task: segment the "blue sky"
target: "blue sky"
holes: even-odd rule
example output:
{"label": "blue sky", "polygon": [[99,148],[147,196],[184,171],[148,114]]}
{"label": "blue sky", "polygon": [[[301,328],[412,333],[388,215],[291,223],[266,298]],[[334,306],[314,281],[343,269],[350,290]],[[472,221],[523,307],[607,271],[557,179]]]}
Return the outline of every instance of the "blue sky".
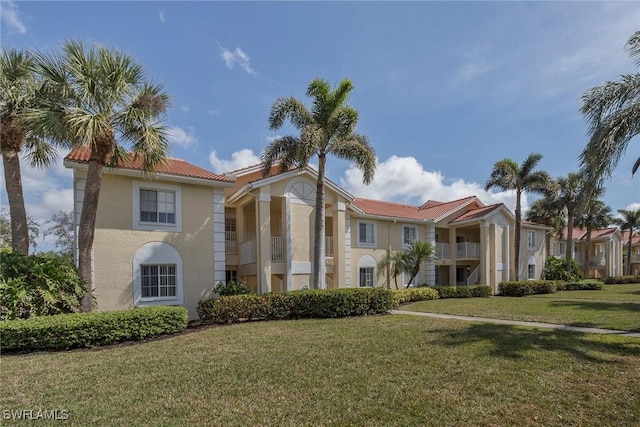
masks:
{"label": "blue sky", "polygon": [[[556,177],[578,170],[578,157],[586,143],[586,124],[579,111],[581,95],[590,87],[638,70],[623,48],[630,35],[640,27],[640,4],[631,2],[414,2],[406,3],[372,2],[10,2],[2,1],[1,46],[55,51],[66,38],[99,43],[126,51],[144,66],[150,79],[164,83],[173,103],[165,122],[171,129],[172,155],[217,172],[253,164],[271,137],[295,132],[287,126],[276,133],[269,131],[267,120],[272,102],[278,97],[293,95],[304,101],[307,83],[319,76],[334,84],[347,77],[356,85],[349,102],[360,112],[358,131],[368,136],[376,151],[379,164],[373,184],[363,187],[359,172],[340,160],[330,159],[327,174],[354,195],[413,203],[429,199],[450,200],[476,193],[485,203],[504,202],[513,209],[515,197],[510,193],[485,192],[481,189],[496,161],[508,156],[520,162],[532,151],[544,154],[540,167]],[[72,209],[71,175],[59,162],[51,170],[23,170],[28,214],[42,221],[59,209]],[[634,139],[608,184],[604,201],[614,209],[640,206],[640,177],[631,178],[631,165],[640,154],[640,140]],[[6,207],[3,182],[0,202]]]}

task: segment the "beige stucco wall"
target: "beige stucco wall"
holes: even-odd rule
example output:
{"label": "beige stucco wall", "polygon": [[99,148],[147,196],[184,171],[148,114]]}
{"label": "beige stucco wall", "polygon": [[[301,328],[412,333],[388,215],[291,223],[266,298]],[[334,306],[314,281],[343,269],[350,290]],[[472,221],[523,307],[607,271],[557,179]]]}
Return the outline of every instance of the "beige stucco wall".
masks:
{"label": "beige stucco wall", "polygon": [[[183,264],[183,275],[184,305],[188,310],[191,318],[197,318],[196,308],[198,301],[209,296],[214,285],[213,230],[212,220],[213,214],[213,189],[209,187],[170,183],[181,187],[182,199],[182,232],[150,231],[132,230],[132,186],[133,178],[110,175],[104,175],[98,207],[94,245],[94,273],[96,289],[95,293],[99,310],[113,310],[127,308],[133,306],[133,258],[137,250],[147,242],[163,242],[172,246],[180,253]],[[148,181],[152,187],[154,181]]]}
{"label": "beige stucco wall", "polygon": [[[540,229],[528,227],[524,224],[521,228],[520,257],[519,276],[521,280],[527,280],[527,278],[529,259],[533,256],[535,263],[535,275],[534,279],[537,280],[541,278],[541,275],[544,269],[545,259],[545,242],[544,244],[545,231]],[[527,235],[529,231],[533,231],[535,234],[535,248],[529,248]]]}

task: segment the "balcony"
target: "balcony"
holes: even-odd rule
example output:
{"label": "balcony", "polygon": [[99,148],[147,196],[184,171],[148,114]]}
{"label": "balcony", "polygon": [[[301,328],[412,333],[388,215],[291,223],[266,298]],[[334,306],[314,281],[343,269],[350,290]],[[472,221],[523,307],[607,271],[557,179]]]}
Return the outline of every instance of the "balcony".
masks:
{"label": "balcony", "polygon": [[602,254],[598,254],[589,260],[589,266],[592,267],[603,267],[606,265],[605,261],[606,261],[604,256]]}
{"label": "balcony", "polygon": [[436,242],[435,245],[435,254],[437,258],[442,259],[449,259],[451,258],[450,251],[450,247],[449,243],[442,243]]}
{"label": "balcony", "polygon": [[277,237],[271,237],[271,262],[284,262],[284,237]]}
{"label": "balcony", "polygon": [[458,259],[467,258],[480,258],[480,244],[476,242],[461,242],[456,244],[456,256]]}
{"label": "balcony", "polygon": [[228,255],[236,255],[237,253],[237,232],[233,231],[225,231],[225,253]]}

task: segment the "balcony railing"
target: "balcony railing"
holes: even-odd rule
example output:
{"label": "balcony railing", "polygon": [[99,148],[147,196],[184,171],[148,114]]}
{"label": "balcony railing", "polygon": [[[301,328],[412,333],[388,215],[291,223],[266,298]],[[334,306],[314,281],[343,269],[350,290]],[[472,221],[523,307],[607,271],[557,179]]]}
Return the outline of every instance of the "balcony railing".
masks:
{"label": "balcony railing", "polygon": [[331,236],[325,236],[325,257],[332,257],[334,256],[333,243],[333,237]]}
{"label": "balcony railing", "polygon": [[271,262],[282,262],[284,259],[284,237],[271,237]]}
{"label": "balcony railing", "polygon": [[240,260],[241,264],[246,264],[255,263],[257,258],[256,245],[256,239],[252,240],[248,240],[240,243]]}
{"label": "balcony railing", "polygon": [[598,254],[589,260],[589,265],[592,267],[598,267],[605,266],[605,258],[602,254]]}
{"label": "balcony railing", "polygon": [[225,250],[226,254],[230,255],[234,255],[237,254],[237,232],[233,231],[226,231],[225,234]]}
{"label": "balcony railing", "polygon": [[447,259],[451,258],[450,253],[450,247],[449,243],[444,243],[436,242],[435,245],[435,254],[437,258],[442,259]]}
{"label": "balcony railing", "polygon": [[480,258],[480,244],[475,242],[461,242],[456,244],[456,258]]}

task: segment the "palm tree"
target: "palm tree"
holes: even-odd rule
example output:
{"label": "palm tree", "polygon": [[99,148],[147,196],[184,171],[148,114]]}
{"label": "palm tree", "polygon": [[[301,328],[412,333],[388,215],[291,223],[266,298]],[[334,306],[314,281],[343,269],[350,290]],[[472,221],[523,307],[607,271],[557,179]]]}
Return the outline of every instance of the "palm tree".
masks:
{"label": "palm tree", "polygon": [[315,206],[314,250],[312,288],[324,288],[324,277],[321,277],[321,266],[324,261],[325,203],[324,185],[327,154],[332,154],[339,158],[353,162],[363,172],[363,182],[367,184],[372,181],[375,170],[375,153],[366,136],[355,133],[358,117],[358,111],[346,104],[353,87],[352,81],[346,79],[342,80],[339,85],[332,90],[329,83],[322,79],[315,79],[308,86],[306,96],[313,98],[313,107],[310,112],[302,102],[293,97],[278,98],[272,106],[269,118],[270,130],[280,129],[288,117],[293,126],[300,131],[300,136],[286,136],[277,138],[268,144],[261,156],[265,174],[270,171],[275,162],[279,161],[282,171],[292,166],[305,167],[315,154],[318,159],[318,171]]}
{"label": "palm tree", "polygon": [[631,276],[631,255],[633,232],[636,231],[640,231],[640,209],[634,210],[617,210],[622,216],[622,218],[616,218],[615,223],[620,227],[622,231],[629,230],[629,238],[627,246],[627,253],[626,274]]}
{"label": "palm tree", "polygon": [[403,253],[404,257],[404,262],[402,266],[402,271],[409,274],[410,278],[406,286],[408,287],[418,274],[422,263],[429,260],[433,260],[435,256],[435,246],[428,242],[413,241],[410,245]]}
{"label": "palm tree", "polygon": [[390,277],[393,276],[396,289],[399,289],[397,278],[399,274],[406,270],[406,257],[404,251],[393,251],[389,249],[385,252],[385,256],[377,265],[378,272],[387,271],[387,288],[391,289]]}
{"label": "palm tree", "polygon": [[[592,235],[592,231],[606,227],[612,224],[613,220],[611,208],[601,201],[592,199],[588,194],[582,196],[587,198],[584,202],[585,206],[578,214],[575,219],[576,226],[586,230],[586,242],[585,261],[586,271],[588,274],[590,259],[590,251]],[[600,197],[603,193],[603,189],[598,189],[594,195],[596,197]]]}
{"label": "palm tree", "polygon": [[28,254],[29,248],[29,231],[30,227],[25,208],[21,177],[20,154],[24,150],[30,164],[37,167],[49,166],[55,157],[55,152],[52,146],[34,135],[30,130],[29,124],[25,120],[24,114],[28,109],[35,108],[40,101],[41,94],[38,90],[38,82],[33,69],[32,55],[27,51],[10,49],[3,51],[0,55],[0,106],[1,110],[0,125],[0,150],[2,154],[6,188],[9,205],[9,211],[11,226],[11,244],[13,251]]}
{"label": "palm tree", "polygon": [[[593,185],[602,181],[605,176],[609,176],[622,157],[631,139],[640,133],[640,73],[622,75],[617,81],[608,81],[587,91],[582,97],[582,102],[581,112],[585,115],[589,125],[589,141],[580,157],[583,171],[588,182]],[[636,59],[636,65],[640,68],[640,31],[636,31],[625,45],[631,57]],[[632,168],[633,175],[640,166],[639,157]]]}
{"label": "palm tree", "polygon": [[[37,133],[76,147],[83,146],[91,148],[78,234],[78,268],[80,275],[87,283],[87,291],[82,300],[82,311],[90,311],[92,302],[91,251],[93,245],[97,207],[101,184],[101,173],[105,165],[116,165],[130,158],[140,158],[145,170],[150,171],[166,159],[169,147],[160,121],[168,106],[169,98],[160,85],[150,83],[145,77],[143,70],[129,55],[98,45],[84,46],[81,42],[68,41],[63,44],[63,55],[36,54],[36,70],[42,75],[47,92],[56,94],[57,101],[51,103],[44,109],[31,111],[30,117]],[[129,152],[120,144],[126,140],[131,148]]]}
{"label": "palm tree", "polygon": [[[552,228],[551,234],[556,235],[561,235],[566,225],[566,221],[564,209],[552,196],[546,196],[537,200],[531,204],[525,216],[526,220],[548,226]],[[547,238],[545,241],[545,249],[547,256],[551,256],[551,238]]]}
{"label": "palm tree", "polygon": [[542,158],[542,154],[532,153],[519,165],[512,159],[506,158],[495,163],[490,177],[485,185],[485,192],[493,187],[497,187],[504,191],[515,190],[516,194],[516,207],[515,211],[516,221],[514,259],[515,257],[515,281],[519,280],[521,227],[522,222],[521,207],[521,196],[523,192],[546,193],[550,191],[553,186],[553,182],[548,173],[541,171],[534,171],[534,169]]}
{"label": "palm tree", "polygon": [[572,269],[572,260],[573,232],[576,212],[581,208],[581,199],[583,196],[584,183],[582,174],[570,173],[565,177],[561,177],[557,179],[558,189],[556,199],[566,209],[567,225],[567,239],[565,257],[567,268],[567,272],[573,274]]}

